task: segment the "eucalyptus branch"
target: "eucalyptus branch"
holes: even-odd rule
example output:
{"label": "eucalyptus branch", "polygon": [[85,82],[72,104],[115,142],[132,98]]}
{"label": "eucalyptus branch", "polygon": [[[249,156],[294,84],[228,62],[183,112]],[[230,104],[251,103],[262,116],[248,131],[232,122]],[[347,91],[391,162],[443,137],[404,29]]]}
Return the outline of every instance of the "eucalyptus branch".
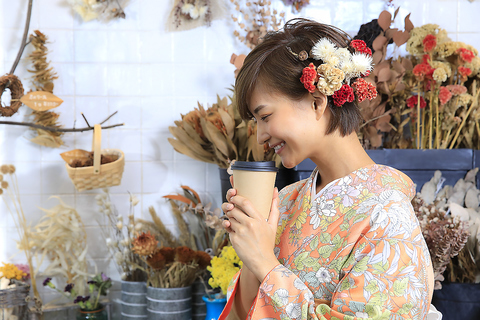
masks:
{"label": "eucalyptus branch", "polygon": [[27,14],[27,18],[26,20],[24,32],[21,45],[19,51],[10,71],[10,74],[13,74],[20,60],[24,50],[28,43],[27,42],[27,38],[30,24],[33,1],[34,0],[29,0]]}

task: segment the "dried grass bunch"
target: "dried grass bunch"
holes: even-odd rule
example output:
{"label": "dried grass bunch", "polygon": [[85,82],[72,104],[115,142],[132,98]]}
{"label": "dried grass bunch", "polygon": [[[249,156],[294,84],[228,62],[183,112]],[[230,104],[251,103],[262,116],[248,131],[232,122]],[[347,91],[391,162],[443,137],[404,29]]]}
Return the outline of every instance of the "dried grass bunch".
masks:
{"label": "dried grass bunch", "polygon": [[30,237],[29,228],[21,203],[18,181],[16,174],[15,175],[16,170],[15,166],[5,164],[0,166],[0,196],[3,200],[15,224],[16,229],[19,235],[18,246],[25,254],[30,272],[31,284],[33,295],[34,307],[35,313],[42,313],[42,301],[36,285],[36,275],[34,271],[33,257],[33,253],[30,249],[30,245],[31,241]]}
{"label": "dried grass bunch", "polygon": [[124,18],[126,17],[125,13],[123,9],[127,6],[130,0],[68,0],[74,11],[80,15],[82,19],[86,22],[96,19],[105,22],[109,21],[116,18]]}
{"label": "dried grass bunch", "polygon": [[135,238],[135,234],[142,230],[142,223],[137,221],[134,212],[134,208],[139,202],[138,198],[133,195],[129,196],[129,209],[128,220],[124,220],[123,215],[119,214],[116,206],[112,203],[108,189],[103,189],[103,193],[96,196],[96,202],[98,206],[98,210],[104,220],[99,222],[106,241],[106,245],[110,253],[116,264],[117,269],[121,275],[121,279],[125,281],[146,281],[146,274],[136,266],[146,267],[138,255],[132,251],[132,243]]}
{"label": "dried grass bunch", "polygon": [[[30,35],[30,41],[35,50],[27,58],[32,61],[33,70],[27,70],[33,74],[31,82],[36,91],[44,91],[53,93],[54,85],[53,81],[59,78],[47,60],[48,49],[46,45],[48,38],[47,36],[38,30],[34,30],[34,34]],[[57,148],[64,144],[63,140],[60,137],[64,134],[61,132],[49,131],[41,129],[33,129],[36,131],[36,136],[31,141],[37,144],[48,147]],[[34,124],[56,128],[60,128],[61,126],[58,122],[59,114],[52,111],[39,111],[33,110],[32,113]]]}
{"label": "dried grass bunch", "polygon": [[170,126],[169,129],[174,138],[167,138],[176,151],[197,160],[204,162],[217,164],[221,168],[228,168],[230,160],[253,161],[276,160],[278,165],[280,160],[276,155],[273,149],[269,148],[267,143],[263,146],[258,144],[256,138],[256,124],[253,120],[245,121],[241,118],[236,107],[225,98],[221,99],[217,95],[217,102],[205,110],[203,106],[199,103],[197,108],[185,115],[181,115],[183,120],[175,121],[176,126]]}
{"label": "dried grass bunch", "polygon": [[[50,209],[44,209],[40,208],[45,214],[36,225],[28,230],[29,244],[22,242],[19,247],[23,250],[28,250],[35,255],[37,267],[33,273],[43,276],[54,277],[63,283],[74,284],[78,293],[83,294],[87,291],[86,283],[89,276],[88,270],[87,255],[88,250],[86,230],[79,214],[74,208],[67,205],[58,197],[52,197],[59,201],[59,204]],[[41,272],[38,268],[47,262],[47,266]]]}
{"label": "dried grass bunch", "polygon": [[231,15],[232,19],[237,25],[241,31],[235,30],[234,33],[235,37],[251,49],[258,45],[264,35],[265,36],[268,31],[277,31],[285,22],[284,18],[286,14],[283,12],[279,13],[276,9],[272,9],[270,0],[258,0],[254,1],[250,0],[245,0],[245,7],[241,6],[238,0],[229,0],[235,7],[235,13]]}

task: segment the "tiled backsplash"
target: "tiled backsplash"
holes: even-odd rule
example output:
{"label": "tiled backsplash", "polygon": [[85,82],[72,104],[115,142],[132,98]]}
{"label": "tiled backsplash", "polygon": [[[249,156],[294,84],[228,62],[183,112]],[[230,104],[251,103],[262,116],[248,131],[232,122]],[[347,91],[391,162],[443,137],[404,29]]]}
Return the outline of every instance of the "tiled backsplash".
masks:
{"label": "tiled backsplash", "polygon": [[[128,192],[136,193],[141,201],[135,212],[138,217],[147,218],[149,206],[153,205],[169,226],[173,223],[168,206],[161,197],[166,194],[179,191],[180,184],[189,185],[218,207],[222,200],[217,166],[195,161],[174,151],[168,142],[168,126],[195,107],[198,101],[205,104],[216,102],[216,95],[227,96],[234,81],[234,66],[229,63],[231,54],[247,53],[248,49],[233,37],[234,25],[230,18],[214,21],[210,28],[203,27],[187,31],[172,33],[166,32],[164,26],[172,1],[146,0],[131,0],[126,10],[126,19],[103,23],[95,21],[83,22],[71,9],[65,0],[34,1],[31,30],[39,29],[49,37],[50,60],[59,77],[55,82],[54,93],[65,101],[58,110],[61,123],[66,127],[85,126],[81,113],[85,115],[91,124],[100,122],[113,112],[119,111],[107,124],[126,123],[123,127],[103,131],[102,144],[103,148],[118,148],[124,151],[126,159],[125,170],[121,186],[111,188],[113,200],[120,212],[126,215],[128,211]],[[50,208],[58,202],[50,196],[58,195],[68,204],[75,207],[84,220],[89,236],[90,259],[118,281],[119,277],[113,264],[105,261],[105,249],[95,243],[99,238],[95,197],[99,190],[76,193],[58,153],[77,148],[90,149],[92,133],[67,133],[64,138],[66,145],[58,149],[40,147],[28,141],[30,131],[22,127],[0,125],[0,163],[12,163],[16,165],[23,207],[30,223],[35,224],[43,214],[37,207]],[[398,25],[409,12],[415,26],[435,22],[448,31],[451,38],[469,43],[480,49],[480,1],[456,0],[407,0],[393,2],[400,7]],[[376,18],[387,3],[380,0],[310,0],[311,4],[295,15],[286,7],[287,18],[302,16],[338,26],[354,36],[362,24]],[[28,0],[0,0],[0,74],[8,73],[18,51],[23,31]],[[0,207],[0,261],[24,262],[23,254],[18,252],[14,241],[17,237],[13,222],[2,203]],[[28,91],[29,84],[28,61],[22,59],[15,73],[22,79]],[[24,106],[11,120],[21,122],[26,111]],[[272,0],[276,7],[283,8],[281,0]],[[31,49],[27,47],[25,58]]]}

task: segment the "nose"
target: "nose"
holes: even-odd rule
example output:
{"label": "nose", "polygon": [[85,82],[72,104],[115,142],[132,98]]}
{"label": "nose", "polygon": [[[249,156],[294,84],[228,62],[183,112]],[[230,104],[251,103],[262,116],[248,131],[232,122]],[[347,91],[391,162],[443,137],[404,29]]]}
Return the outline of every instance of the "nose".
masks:
{"label": "nose", "polygon": [[265,145],[263,144],[267,143],[270,138],[270,137],[265,127],[261,122],[257,122],[257,142],[261,145]]}

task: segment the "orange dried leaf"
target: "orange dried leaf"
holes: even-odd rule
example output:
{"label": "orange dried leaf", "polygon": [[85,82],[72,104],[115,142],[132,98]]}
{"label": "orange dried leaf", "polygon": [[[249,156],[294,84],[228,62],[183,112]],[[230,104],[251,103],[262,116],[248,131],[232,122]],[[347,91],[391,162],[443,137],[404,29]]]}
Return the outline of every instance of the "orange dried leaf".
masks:
{"label": "orange dried leaf", "polygon": [[191,204],[194,208],[195,207],[195,203],[190,199],[187,198],[187,197],[180,195],[176,194],[178,195],[167,195],[162,197],[165,198],[172,200],[176,200],[187,204]]}
{"label": "orange dried leaf", "polygon": [[411,13],[409,13],[405,18],[405,30],[406,32],[410,32],[414,27],[413,23],[411,22],[410,17]]}
{"label": "orange dried leaf", "polygon": [[188,186],[184,185],[181,185],[181,187],[182,189],[190,191],[195,197],[197,199],[198,203],[201,203],[201,200],[197,192]]}

